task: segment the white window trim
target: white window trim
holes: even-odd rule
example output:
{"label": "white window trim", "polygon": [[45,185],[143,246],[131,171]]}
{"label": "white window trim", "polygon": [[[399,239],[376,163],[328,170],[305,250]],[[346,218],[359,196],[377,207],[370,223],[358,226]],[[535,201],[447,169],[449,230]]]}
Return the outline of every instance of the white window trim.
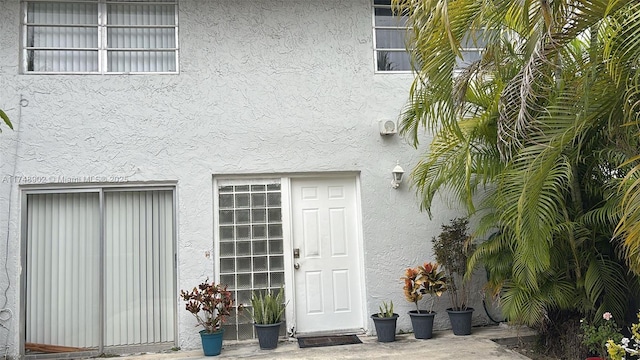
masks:
{"label": "white window trim", "polygon": [[379,8],[386,9],[391,7],[384,5],[375,4],[375,0],[371,0],[372,8],[371,6],[372,22],[373,44],[373,49],[374,71],[377,74],[411,74],[414,72],[411,70],[392,70],[386,71],[378,69],[378,51],[393,52],[403,52],[407,53],[406,48],[385,49],[379,48],[378,49],[377,42],[376,30],[380,29],[399,30],[409,30],[411,27],[403,26],[376,26],[375,10]]}
{"label": "white window trim", "polygon": [[[178,17],[179,11],[178,4],[179,0],[174,0],[174,2],[147,2],[144,4],[157,5],[157,4],[168,5],[173,4],[175,9],[175,25],[159,26],[152,26],[157,27],[175,28],[175,48],[151,49],[131,49],[123,48],[117,50],[148,51],[175,51],[176,70],[164,72],[115,72],[107,71],[107,53],[113,49],[107,48],[107,5],[112,0],[22,0],[21,12],[22,16],[21,27],[21,49],[20,53],[22,74],[49,75],[85,74],[100,75],[148,75],[171,74],[179,74],[179,66],[180,62],[179,51],[179,28]],[[34,48],[29,47],[27,43],[27,28],[35,24],[28,23],[28,3],[36,3],[34,2],[45,3],[49,2],[54,3],[64,2],[93,3],[98,3],[98,48],[74,48],[70,49],[64,48],[52,48],[55,50],[79,50],[98,51],[98,71],[94,72],[60,71],[28,71],[28,60],[27,51]],[[124,4],[142,4],[134,1],[128,2],[118,2]],[[144,26],[129,26],[139,28]]]}
{"label": "white window trim", "polygon": [[[376,26],[375,11],[377,8],[388,9],[388,5],[375,4],[375,0],[371,0],[372,4],[372,18],[373,40],[373,48],[374,72],[377,74],[412,74],[414,70],[391,70],[387,71],[378,69],[378,51],[391,52],[409,52],[404,48],[393,48],[389,49],[377,47],[377,41],[376,30],[380,29],[385,30],[404,30],[408,31],[411,30],[411,26]],[[482,54],[486,48],[473,46],[459,49],[463,52],[476,52]],[[456,73],[460,73],[464,69],[456,66],[453,70]]]}

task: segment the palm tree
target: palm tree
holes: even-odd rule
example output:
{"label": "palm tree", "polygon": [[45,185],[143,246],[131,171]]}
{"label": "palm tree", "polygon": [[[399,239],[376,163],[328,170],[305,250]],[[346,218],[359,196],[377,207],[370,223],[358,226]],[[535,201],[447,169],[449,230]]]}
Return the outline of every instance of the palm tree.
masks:
{"label": "palm tree", "polygon": [[[412,28],[408,43],[416,76],[410,91],[410,98],[401,120],[401,131],[416,147],[420,140],[420,130],[425,127],[435,133],[428,152],[411,173],[423,208],[429,213],[434,195],[443,190],[464,204],[470,213],[481,217],[479,235],[498,228],[476,251],[470,260],[469,269],[481,262],[490,270],[489,284],[502,299],[502,310],[510,320],[532,325],[541,323],[551,311],[576,311],[599,318],[605,311],[611,311],[618,320],[624,317],[630,290],[637,288],[638,278],[626,272],[629,264],[636,264],[634,270],[640,270],[640,200],[640,161],[638,157],[638,122],[640,101],[640,83],[637,69],[640,52],[640,4],[635,0],[525,0],[503,1],[460,0],[392,0],[395,11],[406,15]],[[481,59],[463,68],[457,68],[467,38],[486,45]],[[613,234],[619,222],[618,235],[626,239],[622,242]]]}

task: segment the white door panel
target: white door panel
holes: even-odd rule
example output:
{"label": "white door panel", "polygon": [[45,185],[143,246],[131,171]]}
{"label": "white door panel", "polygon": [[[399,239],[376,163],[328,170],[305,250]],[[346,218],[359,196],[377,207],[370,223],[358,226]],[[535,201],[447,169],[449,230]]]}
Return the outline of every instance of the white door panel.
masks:
{"label": "white door panel", "polygon": [[293,247],[299,249],[301,256],[293,261],[300,266],[295,272],[295,300],[296,331],[302,333],[363,328],[360,276],[361,267],[358,252],[358,223],[355,178],[340,178],[338,179],[293,179],[291,191],[292,211]]}

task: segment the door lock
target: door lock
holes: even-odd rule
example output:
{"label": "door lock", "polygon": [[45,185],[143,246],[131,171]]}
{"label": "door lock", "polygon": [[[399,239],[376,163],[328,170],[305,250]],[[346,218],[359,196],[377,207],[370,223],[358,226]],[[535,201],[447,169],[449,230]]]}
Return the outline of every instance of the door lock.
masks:
{"label": "door lock", "polygon": [[300,249],[298,248],[294,248],[293,251],[293,257],[296,258],[296,259],[300,257]]}

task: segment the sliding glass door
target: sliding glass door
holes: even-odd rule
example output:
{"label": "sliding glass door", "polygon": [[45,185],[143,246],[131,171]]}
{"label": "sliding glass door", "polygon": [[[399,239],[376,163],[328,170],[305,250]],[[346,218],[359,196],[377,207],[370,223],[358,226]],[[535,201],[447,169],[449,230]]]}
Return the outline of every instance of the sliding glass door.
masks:
{"label": "sliding glass door", "polygon": [[174,197],[173,188],[136,190],[102,189],[72,192],[27,193],[26,201],[25,349],[27,353],[41,353],[101,350],[105,347],[155,344],[173,342],[175,337],[175,268],[174,264],[175,242]]}

